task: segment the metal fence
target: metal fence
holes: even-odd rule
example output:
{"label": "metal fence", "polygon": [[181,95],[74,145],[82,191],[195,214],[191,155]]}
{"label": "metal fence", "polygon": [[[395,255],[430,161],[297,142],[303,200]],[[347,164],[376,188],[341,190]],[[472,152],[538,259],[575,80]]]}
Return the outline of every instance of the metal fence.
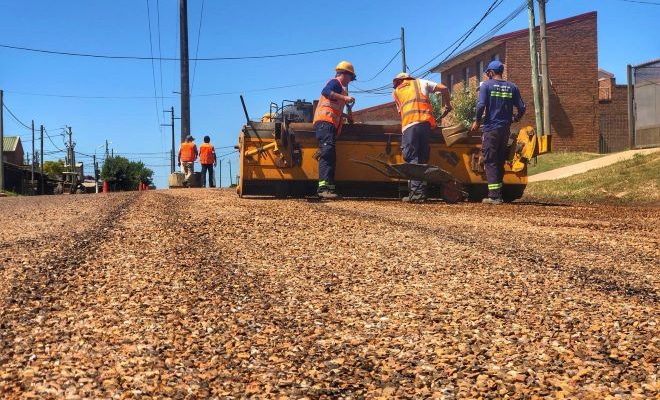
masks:
{"label": "metal fence", "polygon": [[599,121],[599,153],[609,153],[622,151],[629,148],[628,123],[628,119],[627,115],[615,114],[601,114]]}
{"label": "metal fence", "polygon": [[632,121],[631,131],[634,132],[632,146],[635,148],[643,148],[660,146],[660,58],[656,60],[635,66],[629,66],[629,82],[632,77],[632,104],[629,104],[629,109],[634,117]]}

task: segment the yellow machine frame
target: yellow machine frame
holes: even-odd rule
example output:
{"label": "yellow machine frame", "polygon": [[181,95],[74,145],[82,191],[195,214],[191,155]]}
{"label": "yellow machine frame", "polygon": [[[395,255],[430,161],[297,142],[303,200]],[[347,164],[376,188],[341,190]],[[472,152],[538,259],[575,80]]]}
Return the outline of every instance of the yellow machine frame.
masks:
{"label": "yellow machine frame", "polygon": [[[239,136],[240,171],[237,191],[239,195],[274,195],[279,197],[298,196],[313,193],[318,179],[317,141],[311,123],[252,122],[244,126]],[[347,196],[396,195],[402,182],[384,175],[375,169],[355,161],[379,160],[391,164],[403,163],[400,145],[401,137],[399,125],[378,125],[355,124],[346,126],[336,142],[337,163],[335,181],[339,192]],[[438,166],[453,176],[462,186],[471,199],[478,200],[487,194],[487,186],[481,153],[481,137],[477,135],[468,135],[450,146],[445,143],[441,128],[435,128],[431,141],[431,152],[428,164]],[[527,183],[527,162],[541,151],[546,152],[550,149],[549,136],[537,137],[533,127],[524,127],[517,135],[516,143],[511,146],[511,161],[505,166],[504,187],[505,198],[512,200],[521,196]]]}

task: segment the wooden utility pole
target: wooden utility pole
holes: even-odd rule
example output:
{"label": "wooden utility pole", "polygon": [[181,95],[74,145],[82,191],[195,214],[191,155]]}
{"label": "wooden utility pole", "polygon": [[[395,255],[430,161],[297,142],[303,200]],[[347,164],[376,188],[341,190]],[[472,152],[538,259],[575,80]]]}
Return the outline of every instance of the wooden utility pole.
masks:
{"label": "wooden utility pole", "polygon": [[218,183],[218,187],[221,188],[222,188],[222,160],[220,159],[217,160],[219,178]]}
{"label": "wooden utility pole", "polygon": [[229,167],[229,171],[230,187],[233,185],[232,171],[231,160],[228,160]]}
{"label": "wooden utility pole", "polygon": [[3,119],[4,111],[3,94],[3,90],[0,90],[0,193],[4,193],[4,161],[3,157],[4,149],[4,123]]}
{"label": "wooden utility pole", "polygon": [[405,44],[405,32],[403,27],[401,27],[401,35],[400,37],[401,41],[401,45],[402,65],[402,72],[406,73],[407,69],[406,59]]}
{"label": "wooden utility pole", "polygon": [[31,127],[32,135],[31,152],[32,156],[31,169],[31,176],[30,187],[31,191],[34,191],[35,186],[34,185],[34,180],[35,182],[34,176],[35,170],[34,172],[35,156],[35,129],[34,120],[32,120]]}
{"label": "wooden utility pole", "polygon": [[532,76],[532,85],[536,127],[537,137],[542,134],[543,125],[541,115],[541,99],[539,87],[539,77],[537,61],[536,34],[535,36],[535,21],[534,0],[528,0],[529,32],[530,55]]}
{"label": "wooden utility pole", "polygon": [[542,94],[543,100],[543,112],[542,116],[543,120],[543,135],[551,135],[551,116],[550,93],[550,81],[548,69],[547,35],[546,32],[546,0],[538,0],[539,6],[540,41],[541,47],[540,55],[541,63]]}
{"label": "wooden utility pole", "polygon": [[180,0],[180,64],[181,86],[181,143],[183,143],[188,135],[190,135],[190,99],[189,76],[188,32],[187,0]]}
{"label": "wooden utility pole", "polygon": [[40,178],[41,188],[41,195],[45,194],[45,190],[44,169],[44,127],[42,124],[40,127],[40,172],[41,180]]}
{"label": "wooden utility pole", "polygon": [[[634,101],[635,103],[634,94],[634,79],[633,68],[629,63],[627,66],[627,78],[628,120],[629,141],[630,149],[634,149],[636,145],[635,136],[635,114]],[[1,97],[1,90],[0,95]]]}
{"label": "wooden utility pole", "polygon": [[96,158],[96,154],[94,154],[93,157],[93,170],[95,186],[95,193],[97,194],[99,193],[98,188],[97,169]]}
{"label": "wooden utility pole", "polygon": [[162,112],[167,112],[171,114],[171,124],[161,124],[161,126],[167,126],[171,127],[171,144],[170,159],[171,169],[170,173],[174,173],[176,168],[175,161],[175,121],[174,112],[174,107],[172,106],[170,110],[166,110]]}

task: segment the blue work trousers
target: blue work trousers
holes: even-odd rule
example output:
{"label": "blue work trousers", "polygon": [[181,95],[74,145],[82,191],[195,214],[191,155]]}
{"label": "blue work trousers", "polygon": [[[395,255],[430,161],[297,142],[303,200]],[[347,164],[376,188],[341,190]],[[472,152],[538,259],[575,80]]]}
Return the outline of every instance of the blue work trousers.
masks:
{"label": "blue work trousers", "polygon": [[328,187],[326,188],[334,189],[336,162],[336,134],[337,130],[333,124],[326,122],[319,122],[315,124],[315,134],[319,144],[319,188]]}
{"label": "blue work trousers", "polygon": [[508,157],[508,141],[510,134],[510,126],[506,126],[490,131],[484,131],[482,137],[482,152],[484,160],[484,166],[489,190],[488,197],[493,198],[501,198],[505,163]]}
{"label": "blue work trousers", "polygon": [[[430,156],[430,147],[431,125],[427,122],[423,122],[411,126],[403,131],[401,146],[403,159],[406,163],[415,164],[427,164]],[[411,193],[420,196],[426,196],[427,184],[423,181],[409,180],[409,188]]]}

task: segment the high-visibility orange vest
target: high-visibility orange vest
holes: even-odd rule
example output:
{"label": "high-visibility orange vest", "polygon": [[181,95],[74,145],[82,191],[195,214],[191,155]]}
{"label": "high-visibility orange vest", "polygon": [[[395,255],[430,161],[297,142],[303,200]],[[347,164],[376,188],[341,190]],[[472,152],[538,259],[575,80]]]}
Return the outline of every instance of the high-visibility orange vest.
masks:
{"label": "high-visibility orange vest", "polygon": [[402,128],[412,123],[421,122],[429,122],[432,128],[436,128],[436,122],[433,113],[433,108],[428,96],[422,92],[419,80],[415,79],[409,79],[402,82],[394,91],[394,96],[397,104],[400,111]]}
{"label": "high-visibility orange vest", "polygon": [[183,142],[180,146],[180,158],[182,162],[194,162],[196,158],[196,145],[192,142]]}
{"label": "high-visibility orange vest", "polygon": [[[342,123],[342,115],[345,104],[344,100],[338,100],[330,99],[322,95],[321,96],[316,109],[313,122],[315,124],[322,121],[332,123],[339,133]],[[342,95],[347,96],[349,91],[343,86]]]}
{"label": "high-visibility orange vest", "polygon": [[202,143],[199,148],[199,156],[201,164],[209,165],[215,163],[215,153],[214,146],[209,143]]}

